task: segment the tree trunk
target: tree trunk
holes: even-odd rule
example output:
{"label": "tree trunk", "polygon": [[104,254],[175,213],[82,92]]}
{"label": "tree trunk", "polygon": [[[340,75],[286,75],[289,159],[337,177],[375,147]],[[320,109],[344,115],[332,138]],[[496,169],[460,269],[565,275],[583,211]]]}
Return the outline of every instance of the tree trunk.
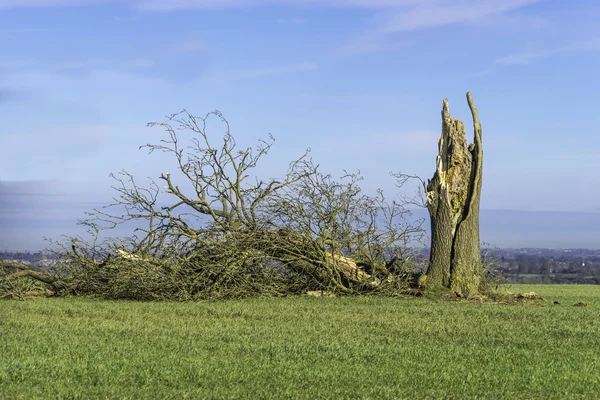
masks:
{"label": "tree trunk", "polygon": [[481,137],[481,127],[475,105],[469,91],[467,99],[473,117],[474,133],[474,143],[467,146],[465,125],[459,120],[450,116],[447,99],[443,100],[442,119],[442,134],[438,142],[438,151],[436,171],[432,179],[426,183],[426,204],[431,218],[431,251],[426,283],[428,287],[450,287],[458,297],[468,297],[478,294],[483,272],[480,248],[479,217],[483,157]]}
{"label": "tree trunk", "polygon": [[30,267],[29,265],[18,262],[14,262],[0,261],[0,272],[3,276],[3,278],[13,279],[29,277],[41,282],[45,283],[51,286],[53,291],[57,291],[65,287],[63,283],[58,280],[55,276],[45,271]]}

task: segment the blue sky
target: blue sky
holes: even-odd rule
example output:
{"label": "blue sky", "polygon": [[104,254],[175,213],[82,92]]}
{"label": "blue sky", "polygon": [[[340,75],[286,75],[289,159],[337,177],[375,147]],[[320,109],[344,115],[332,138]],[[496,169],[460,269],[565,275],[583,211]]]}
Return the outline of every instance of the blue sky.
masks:
{"label": "blue sky", "polygon": [[[600,212],[600,151],[600,115],[596,99],[600,89],[600,3],[594,0],[59,0],[0,0],[0,186],[4,182],[3,194],[15,187],[46,193],[80,193],[86,201],[111,197],[109,173],[125,169],[140,177],[155,177],[174,168],[168,159],[139,150],[137,146],[164,138],[161,130],[144,125],[185,108],[199,116],[218,108],[230,122],[232,133],[243,147],[271,133],[278,140],[258,173],[275,176],[283,174],[288,163],[310,146],[313,158],[327,172],[340,176],[344,170],[363,172],[367,191],[381,186],[390,196],[397,192],[388,172],[401,171],[430,179],[434,171],[442,100],[449,97],[451,113],[465,122],[471,138],[471,120],[464,93],[472,91],[483,124],[484,163],[482,209]],[[217,137],[223,129],[215,127]]]}

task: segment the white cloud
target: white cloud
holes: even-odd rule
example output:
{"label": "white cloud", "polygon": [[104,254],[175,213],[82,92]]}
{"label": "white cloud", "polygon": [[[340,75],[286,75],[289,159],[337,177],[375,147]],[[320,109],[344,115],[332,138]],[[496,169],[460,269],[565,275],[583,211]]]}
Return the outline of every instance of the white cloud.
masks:
{"label": "white cloud", "polygon": [[1,61],[0,59],[0,69],[18,69],[27,68],[33,66],[37,64],[37,62],[33,60],[9,60]]}
{"label": "white cloud", "polygon": [[[375,16],[375,27],[369,32],[363,34],[340,48],[341,54],[358,54],[385,51],[395,51],[411,45],[410,41],[403,38],[394,40],[392,34],[401,34],[453,24],[465,23],[474,24],[487,24],[491,19],[496,26],[501,26],[505,28],[512,23],[514,32],[516,26],[524,26],[523,19],[507,13],[544,0],[461,0],[453,2],[445,0],[400,1],[376,1],[372,3],[359,1],[333,1],[339,5],[346,4],[361,5],[379,11]],[[541,19],[534,17],[528,17],[527,21],[533,27],[534,22],[541,26]]]}
{"label": "white cloud", "polygon": [[308,93],[304,93],[300,96],[307,97],[317,99],[321,99],[337,103],[354,104],[388,104],[392,102],[396,102],[407,99],[401,96],[383,95],[372,94],[354,95],[317,95]]}
{"label": "white cloud", "polygon": [[557,54],[566,51],[563,49],[557,48],[559,49],[550,49],[537,51],[517,53],[511,55],[498,58],[494,62],[498,64],[519,65],[526,65],[531,63],[536,59],[545,57]]}
{"label": "white cloud", "polygon": [[[113,2],[124,3],[141,10],[158,12],[199,9],[223,9],[271,6],[349,8],[361,8],[374,11],[377,17],[376,27],[372,31],[344,46],[339,50],[343,53],[350,54],[396,50],[409,44],[406,40],[390,41],[388,34],[392,32],[405,32],[425,29],[452,24],[477,22],[492,16],[498,21],[509,12],[540,2],[545,0],[374,0],[18,0],[0,0],[0,9],[5,8],[55,6],[71,6]],[[202,41],[191,41],[178,46],[179,51],[197,51],[204,48]],[[280,20],[279,23],[303,23],[302,18],[287,20]],[[513,24],[522,25],[517,19]]]}
{"label": "white cloud", "polygon": [[17,29],[0,29],[0,34],[21,34],[30,33],[45,32],[49,31],[47,29],[37,28],[19,28]]}
{"label": "white cloud", "polygon": [[413,43],[407,40],[392,39],[389,34],[384,34],[371,32],[363,35],[351,40],[339,49],[339,53],[347,55],[360,54],[387,51],[396,51],[410,46]]}
{"label": "white cloud", "polygon": [[125,15],[127,16],[121,15],[116,15],[111,19],[116,23],[121,23],[135,21],[139,20],[139,15]]}
{"label": "white cloud", "polygon": [[388,32],[393,32],[410,31],[458,23],[471,22],[476,21],[489,16],[506,13],[542,1],[540,0],[466,0],[454,2],[437,0],[439,1],[424,1],[420,3],[412,5],[404,10],[400,10],[392,15],[384,25],[382,30]]}
{"label": "white cloud", "polygon": [[239,0],[0,0],[0,9],[45,7],[81,6],[104,3],[125,3],[139,9],[155,11],[168,11],[190,9],[238,8],[253,7],[271,5],[317,5],[353,7],[379,7],[394,6],[400,4],[411,3],[411,1],[399,1],[371,0],[367,1],[353,0]]}
{"label": "white cloud", "polygon": [[[443,0],[0,0],[0,9],[35,7],[79,6],[104,3],[120,3],[127,4],[135,8],[150,11],[168,11],[192,9],[207,9],[246,8],[268,6],[303,6],[341,8],[361,8],[375,10],[391,10],[395,12],[390,24],[386,29],[395,30],[404,30],[470,20],[480,17],[514,10],[544,0],[461,0],[457,1]],[[296,23],[300,23],[304,20],[296,18],[292,20]]]}
{"label": "white cloud", "polygon": [[487,69],[481,70],[469,73],[466,74],[467,77],[480,77],[487,76],[493,73],[494,71],[494,69],[493,68],[489,68]]}
{"label": "white cloud", "polygon": [[307,71],[316,69],[317,65],[313,63],[303,63],[297,64],[270,67],[251,69],[237,72],[241,77],[248,78],[253,77],[266,76],[277,75],[295,72]]}
{"label": "white cloud", "polygon": [[574,43],[564,46],[517,53],[508,56],[500,57],[495,60],[495,64],[518,65],[528,65],[538,59],[564,53],[595,51],[600,51],[600,38],[594,38],[589,40]]}
{"label": "white cloud", "polygon": [[136,59],[138,60],[133,60],[129,61],[126,65],[133,68],[138,68],[143,69],[150,68],[154,66],[154,62],[152,60],[142,59]]}
{"label": "white cloud", "polygon": [[282,24],[291,25],[295,25],[302,24],[306,21],[302,18],[279,18],[281,19],[277,19],[277,23]]}
{"label": "white cloud", "polygon": [[[138,0],[133,2],[138,8],[156,11],[166,11],[186,9],[239,8],[247,8],[273,5],[306,6],[342,7],[365,8],[376,9],[403,6],[418,3],[418,0]],[[433,0],[423,0],[422,1],[430,2]]]}
{"label": "white cloud", "polygon": [[158,93],[165,99],[171,99],[175,95],[168,95],[172,90],[173,86],[167,81],[118,70],[102,69],[92,70],[74,75],[67,71],[47,70],[26,70],[4,74],[0,74],[0,86],[8,90],[29,94],[33,96],[32,101],[38,108],[35,112],[44,114],[39,118],[49,118],[58,112],[71,109],[70,118],[80,119],[93,118],[103,114],[109,109],[121,113],[125,109],[139,109],[153,104],[150,99]]}
{"label": "white cloud", "polygon": [[315,70],[318,66],[313,63],[302,63],[298,64],[294,64],[278,66],[255,68],[226,72],[209,78],[210,80],[217,81],[226,81],[243,79],[279,75],[283,74],[307,71]]}
{"label": "white cloud", "polygon": [[[4,174],[11,176],[17,176],[21,174],[33,176],[40,173],[40,169],[59,168],[58,166],[77,160],[83,164],[93,154],[97,152],[107,144],[107,126],[100,124],[66,124],[62,125],[38,126],[33,127],[29,126],[20,131],[9,131],[0,135],[0,167]],[[23,161],[23,157],[30,160],[26,162]],[[66,171],[67,175],[73,171]]]}
{"label": "white cloud", "polygon": [[205,44],[202,40],[198,39],[191,39],[193,40],[184,41],[179,43],[175,46],[175,50],[181,52],[196,52],[205,49]]}
{"label": "white cloud", "polygon": [[[480,20],[485,17],[504,14],[545,0],[397,0],[133,0],[133,6],[142,10],[155,11],[170,11],[190,9],[213,9],[246,8],[269,6],[294,6],[340,8],[361,8],[385,13],[383,17],[383,23],[379,30],[386,32],[401,32],[429,28],[453,23],[472,22]],[[540,20],[533,20],[529,23],[539,24]],[[296,23],[302,23],[303,19],[296,19]]]}
{"label": "white cloud", "polygon": [[0,0],[0,10],[4,9],[21,8],[47,7],[64,6],[74,6],[87,5],[97,3],[106,3],[111,2],[116,0]]}
{"label": "white cloud", "polygon": [[70,70],[79,69],[85,66],[87,64],[83,61],[79,60],[69,60],[71,61],[66,61],[61,63],[57,65],[57,69],[62,70]]}
{"label": "white cloud", "polygon": [[79,59],[67,60],[56,63],[50,68],[60,71],[77,70],[81,69],[85,67],[96,67],[101,66],[107,64],[107,60],[100,58],[90,58],[86,59]]}
{"label": "white cloud", "polygon": [[540,16],[535,15],[531,16],[527,15],[519,15],[503,13],[504,14],[496,14],[487,18],[473,21],[473,25],[485,29],[490,29],[498,31],[513,33],[518,32],[538,32],[550,26],[549,21]]}

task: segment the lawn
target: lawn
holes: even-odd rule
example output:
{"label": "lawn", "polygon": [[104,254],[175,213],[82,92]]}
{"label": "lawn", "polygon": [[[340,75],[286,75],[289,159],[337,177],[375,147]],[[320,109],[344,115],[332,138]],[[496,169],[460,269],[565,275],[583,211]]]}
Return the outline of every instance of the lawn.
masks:
{"label": "lawn", "polygon": [[[531,399],[600,398],[600,286],[574,285],[512,285],[511,291],[535,291],[546,299],[537,305],[482,304],[433,300],[425,298],[398,299],[369,297],[317,298],[309,297],[269,298],[197,303],[159,303],[97,300],[82,298],[63,298],[0,302],[0,399],[184,399],[340,399],[472,399]],[[575,307],[580,301],[588,305]]]}

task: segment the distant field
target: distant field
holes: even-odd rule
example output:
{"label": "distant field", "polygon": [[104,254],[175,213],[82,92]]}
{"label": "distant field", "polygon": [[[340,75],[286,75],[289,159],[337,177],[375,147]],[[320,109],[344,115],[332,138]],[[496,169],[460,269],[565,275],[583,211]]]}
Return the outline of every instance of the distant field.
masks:
{"label": "distant field", "polygon": [[[547,299],[538,305],[513,305],[448,302],[417,298],[403,300],[371,297],[325,298],[293,297],[195,303],[149,303],[118,301],[101,301],[79,298],[0,302],[0,399],[105,399],[231,399],[420,399],[424,398],[469,399],[591,399],[600,398],[600,286],[570,285],[512,285],[510,290],[522,292],[536,291]],[[581,301],[588,306],[573,307]]]}

